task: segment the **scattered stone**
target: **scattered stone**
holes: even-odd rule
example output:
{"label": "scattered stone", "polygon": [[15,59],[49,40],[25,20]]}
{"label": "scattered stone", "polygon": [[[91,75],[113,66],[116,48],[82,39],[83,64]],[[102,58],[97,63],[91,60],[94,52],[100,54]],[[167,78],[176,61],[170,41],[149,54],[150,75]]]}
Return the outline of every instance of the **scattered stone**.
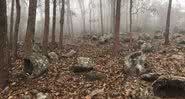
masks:
{"label": "scattered stone", "polygon": [[72,49],[73,50],[71,50],[67,53],[61,56],[66,57],[72,57],[73,56],[78,52],[76,51]]}
{"label": "scattered stone", "polygon": [[145,53],[148,53],[153,51],[153,46],[149,43],[143,43],[141,46],[141,51]]}
{"label": "scattered stone", "polygon": [[58,60],[59,59],[57,54],[55,52],[52,52],[48,53],[49,58],[53,60]]}
{"label": "scattered stone", "polygon": [[32,89],[34,90],[31,90],[31,94],[35,95],[40,92],[36,89]]}
{"label": "scattered stone", "polygon": [[161,35],[156,35],[158,34],[154,35],[154,37],[152,38],[157,39],[162,39],[164,37]]}
{"label": "scattered stone", "polygon": [[177,55],[172,55],[171,57],[172,59],[181,60],[181,61],[184,60],[184,55],[179,54]]}
{"label": "scattered stone", "polygon": [[162,76],[157,79],[152,85],[153,88],[153,92],[155,96],[164,97],[168,97],[172,98],[172,97],[174,98],[185,97],[185,77],[177,76],[173,76],[167,75],[169,76]]}
{"label": "scattered stone", "polygon": [[177,44],[181,44],[184,45],[185,43],[185,37],[180,37],[176,39]]}
{"label": "scattered stone", "polygon": [[103,44],[109,41],[112,37],[112,35],[110,34],[105,34],[99,38],[99,43],[102,44]]}
{"label": "scattered stone", "polygon": [[140,78],[140,79],[145,81],[152,82],[156,80],[156,78],[157,80],[160,75],[156,73],[148,73],[146,74],[142,74]]}
{"label": "scattered stone", "polygon": [[100,94],[104,93],[104,88],[102,89],[97,89],[91,92],[89,95],[85,96],[85,99],[92,99],[93,97],[94,96],[98,94]]}
{"label": "scattered stone", "polygon": [[29,95],[25,95],[24,94],[23,99],[31,99],[31,96]]}
{"label": "scattered stone", "polygon": [[38,94],[37,92],[36,99],[50,99],[48,93],[45,93],[45,94],[41,92],[39,92]]}
{"label": "scattered stone", "polygon": [[92,40],[98,40],[99,39],[98,36],[94,35],[92,36]]}
{"label": "scattered stone", "polygon": [[114,98],[122,96],[124,96],[124,94],[120,92],[113,92],[111,96]]}
{"label": "scattered stone", "polygon": [[85,78],[88,80],[92,81],[105,79],[106,77],[106,75],[102,73],[94,71],[90,72],[86,74],[85,73]]}
{"label": "scattered stone", "polygon": [[126,65],[124,69],[127,73],[136,74],[141,74],[145,72],[146,71],[145,66],[145,58],[146,58],[144,54],[141,52],[135,52],[133,53],[132,53],[129,55],[125,57],[125,65]]}
{"label": "scattered stone", "polygon": [[141,34],[143,35],[139,35],[138,40],[145,40],[143,41],[151,40],[151,36],[148,34]]}
{"label": "scattered stone", "polygon": [[71,68],[73,72],[77,73],[84,72],[88,72],[94,69],[93,66],[93,62],[90,58],[86,57],[79,57],[77,60],[78,64],[77,62],[77,65],[71,67],[73,68]]}

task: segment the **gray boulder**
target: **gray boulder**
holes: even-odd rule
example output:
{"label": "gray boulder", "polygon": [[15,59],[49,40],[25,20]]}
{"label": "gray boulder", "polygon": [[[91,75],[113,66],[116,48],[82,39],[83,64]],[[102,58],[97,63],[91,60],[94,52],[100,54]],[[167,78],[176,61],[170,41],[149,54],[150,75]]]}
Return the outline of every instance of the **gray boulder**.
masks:
{"label": "gray boulder", "polygon": [[102,73],[94,71],[90,72],[86,74],[85,73],[85,78],[88,80],[92,81],[105,79],[106,77],[106,75]]}
{"label": "gray boulder", "polygon": [[145,53],[152,52],[153,50],[153,46],[149,43],[143,43],[141,46],[141,51]]}
{"label": "gray boulder", "polygon": [[88,72],[94,69],[93,67],[94,65],[93,61],[91,59],[87,57],[78,57],[77,59],[77,63],[74,67],[73,65],[72,68],[71,68],[73,72],[77,73],[84,72]]}
{"label": "gray boulder", "polygon": [[58,60],[59,59],[58,55],[54,52],[49,52],[48,55],[50,59],[54,60]]}
{"label": "gray boulder", "polygon": [[49,95],[47,94],[49,93],[45,93],[39,92],[38,94],[37,92],[36,99],[50,99]]}
{"label": "gray boulder", "polygon": [[161,74],[155,73],[145,73],[147,74],[142,74],[140,78],[140,79],[145,81],[152,82],[158,79],[160,75]]}
{"label": "gray boulder", "polygon": [[100,44],[103,44],[107,42],[111,39],[112,39],[112,35],[110,34],[105,34],[102,36],[100,36],[99,41]]}
{"label": "gray boulder", "polygon": [[129,55],[125,57],[125,66],[124,70],[128,73],[133,74],[137,74],[135,75],[140,74],[141,74],[145,72],[146,71],[145,66],[145,59],[146,59],[145,55],[141,52],[135,52],[133,53],[132,53]]}
{"label": "gray boulder", "polygon": [[183,36],[181,37],[179,37],[175,39],[175,41],[176,43],[181,45],[185,45],[185,37]]}
{"label": "gray boulder", "polygon": [[45,55],[40,52],[42,52],[40,48],[38,46],[34,45],[33,47],[33,51],[31,55],[24,58],[24,72],[29,75],[27,76],[30,78],[35,78],[42,75],[44,73],[45,73],[48,68],[49,63],[48,59]]}
{"label": "gray boulder", "polygon": [[180,99],[184,99],[185,95],[184,92],[185,94],[185,77],[177,76],[169,75],[165,75],[160,77],[155,81],[154,81],[152,85],[153,89],[153,92],[155,96],[170,98]]}

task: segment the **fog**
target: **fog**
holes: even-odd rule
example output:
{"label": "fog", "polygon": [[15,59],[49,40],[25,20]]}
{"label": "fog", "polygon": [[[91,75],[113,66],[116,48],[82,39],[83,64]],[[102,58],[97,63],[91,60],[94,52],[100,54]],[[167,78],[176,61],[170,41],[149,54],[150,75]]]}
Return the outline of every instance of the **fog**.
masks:
{"label": "fog", "polygon": [[[133,32],[150,32],[161,31],[163,32],[165,28],[167,11],[168,5],[168,0],[134,0],[133,7]],[[79,0],[70,0],[70,11],[66,10],[68,9],[66,5],[65,6],[65,15],[64,34],[65,36],[72,35],[74,36],[72,37],[77,37],[82,36],[81,33],[83,33],[83,22],[81,13],[81,9],[79,4]],[[99,0],[84,0],[85,26],[85,33],[87,34],[91,33],[95,34],[96,33],[101,33],[100,10],[99,3],[100,5]],[[184,30],[183,29],[185,25],[185,4],[184,0],[173,0],[171,18],[171,24],[170,31],[176,32],[182,30]],[[36,34],[35,38],[39,41],[42,36],[44,31],[44,17],[45,9],[44,11],[45,6],[44,4],[45,0],[38,0],[37,6],[36,27],[35,35]],[[111,3],[109,3],[113,0],[102,0],[104,31],[106,33],[112,33],[113,21],[112,22],[111,7]],[[29,4],[28,0],[21,0],[21,19],[19,33],[19,40],[23,40],[26,32],[26,27],[28,15],[28,8]],[[129,0],[123,0],[121,8],[121,22],[120,31],[121,33],[125,33],[129,31]],[[59,0],[57,0],[57,9],[56,30],[56,35],[59,35],[60,27],[60,10],[61,4]],[[53,6],[53,0],[50,0],[50,37],[51,35],[52,26]],[[8,19],[10,19],[11,1],[13,0],[7,0],[7,10]],[[72,21],[72,25],[70,24],[71,20],[68,19],[68,13],[72,13]],[[92,14],[90,21],[90,10]],[[91,2],[93,3],[89,6],[90,1]],[[7,22],[10,23],[10,21]],[[90,24],[91,21],[91,26]]]}

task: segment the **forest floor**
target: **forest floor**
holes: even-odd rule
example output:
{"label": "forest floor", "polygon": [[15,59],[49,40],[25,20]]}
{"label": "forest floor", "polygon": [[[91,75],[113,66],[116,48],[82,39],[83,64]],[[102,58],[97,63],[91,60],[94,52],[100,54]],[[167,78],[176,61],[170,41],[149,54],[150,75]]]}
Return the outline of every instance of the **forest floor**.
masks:
{"label": "forest floor", "polygon": [[[124,64],[124,57],[130,53],[134,51],[132,47],[129,43],[123,43],[118,56],[116,57],[112,57],[112,46],[111,42],[106,43],[104,44],[100,44],[96,41],[88,40],[81,40],[78,44],[72,45],[65,45],[62,53],[66,53],[72,49],[76,50],[78,53],[71,57],[63,57],[60,55],[61,53],[58,49],[54,50],[59,56],[59,60],[51,60],[49,67],[48,72],[38,78],[34,79],[19,80],[16,84],[12,79],[9,90],[6,96],[2,96],[1,99],[5,98],[10,99],[36,99],[36,93],[40,92],[48,94],[51,99],[91,99],[87,97],[92,92],[98,92],[92,99],[162,99],[154,96],[152,92],[152,83],[144,81],[135,76],[130,75],[126,75],[123,70]],[[146,54],[148,66],[155,72],[162,74],[167,75],[171,74],[181,76],[185,76],[185,60],[177,59],[170,57],[179,53],[185,53],[185,47],[179,46],[172,41],[170,46],[162,46],[162,40],[157,40],[154,42],[150,42],[154,45],[158,44],[158,50],[151,52]],[[73,73],[70,69],[70,67],[76,64],[77,57],[90,57],[95,62],[95,66],[96,70],[106,75],[106,77],[104,80],[90,81],[86,79],[83,75]],[[18,58],[14,64],[13,62],[12,75],[13,76],[21,71],[23,66],[23,60]]]}

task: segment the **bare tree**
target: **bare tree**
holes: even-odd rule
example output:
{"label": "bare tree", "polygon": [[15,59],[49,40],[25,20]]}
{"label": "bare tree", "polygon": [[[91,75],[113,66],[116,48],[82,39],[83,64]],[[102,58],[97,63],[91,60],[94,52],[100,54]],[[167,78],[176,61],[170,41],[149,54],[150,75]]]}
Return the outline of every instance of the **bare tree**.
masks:
{"label": "bare tree", "polygon": [[49,19],[50,11],[49,12],[50,7],[49,6],[50,0],[45,0],[45,24],[44,29],[43,42],[43,49],[45,53],[47,51],[48,41],[49,31],[49,27],[50,17]]}
{"label": "bare tree", "polygon": [[171,10],[172,4],[172,0],[169,0],[168,10],[167,14],[166,27],[164,35],[165,40],[164,44],[167,45],[169,44],[169,34],[170,30],[169,32],[170,28],[170,21],[171,17],[170,19],[171,15]]}
{"label": "bare tree", "polygon": [[130,21],[129,32],[132,32],[132,14],[133,2],[134,1],[130,0],[130,11],[129,9]]}
{"label": "bare tree", "polygon": [[103,13],[102,9],[103,11],[102,6],[102,0],[100,0],[100,14],[101,26],[101,31],[102,35],[104,32],[103,19]]}
{"label": "bare tree", "polygon": [[73,37],[73,20],[72,15],[73,17],[72,13],[73,13],[71,9],[71,4],[70,0],[68,0],[66,1],[67,7],[67,19],[68,23],[67,21],[68,27],[68,31],[71,38]]}
{"label": "bare tree", "polygon": [[62,0],[62,6],[60,14],[60,31],[59,44],[60,48],[64,47],[63,46],[63,32],[64,24],[64,20],[65,16],[64,18],[65,10],[65,0]]}
{"label": "bare tree", "polygon": [[114,55],[117,55],[118,54],[119,44],[120,46],[119,42],[120,44],[119,37],[120,27],[120,23],[121,9],[121,0],[117,0],[116,11],[115,23],[114,28],[114,36],[113,47],[113,51]]}
{"label": "bare tree", "polygon": [[89,3],[89,31],[91,34],[92,30],[92,4],[93,4],[92,0],[90,0]]}
{"label": "bare tree", "polygon": [[56,6],[57,8],[56,4],[56,0],[53,0],[53,17],[52,30],[52,43],[54,44],[56,42],[55,39],[55,35],[56,21]]}
{"label": "bare tree", "polygon": [[82,22],[83,24],[82,23],[83,27],[83,33],[87,32],[86,31],[86,22],[85,13],[84,0],[78,0],[79,2],[80,7],[81,11]]}
{"label": "bare tree", "polygon": [[31,56],[30,55],[32,52],[32,44],[34,41],[35,27],[36,15],[37,1],[38,0],[29,0],[29,11],[28,18],[27,27],[25,41],[24,47],[24,51],[25,57]]}
{"label": "bare tree", "polygon": [[110,28],[110,32],[114,33],[112,32],[114,32],[115,18],[115,12],[116,0],[110,0],[111,8],[111,18],[110,22],[111,20],[110,25],[112,28]]}
{"label": "bare tree", "polygon": [[12,0],[11,8],[11,12],[10,23],[10,43],[9,41],[10,45],[11,50],[12,49],[13,39],[14,25],[14,12],[15,0]]}
{"label": "bare tree", "polygon": [[0,58],[1,56],[0,61],[0,89],[4,89],[5,85],[6,86],[8,79],[8,67],[9,69],[7,58],[7,54],[6,56],[7,50],[7,39],[8,41],[7,36],[7,22],[6,7],[6,0],[0,0]]}
{"label": "bare tree", "polygon": [[16,16],[15,29],[14,39],[13,50],[14,48],[13,52],[15,59],[17,56],[17,47],[18,37],[19,29],[20,21],[21,9],[20,4],[20,0],[16,0],[16,12],[17,10]]}

